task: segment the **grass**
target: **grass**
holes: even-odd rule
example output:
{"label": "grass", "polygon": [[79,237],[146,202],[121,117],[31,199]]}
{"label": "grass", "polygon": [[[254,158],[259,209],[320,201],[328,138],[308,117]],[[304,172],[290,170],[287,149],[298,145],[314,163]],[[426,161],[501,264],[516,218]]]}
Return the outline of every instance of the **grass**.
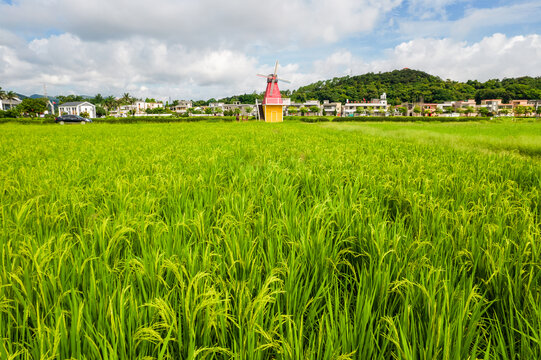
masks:
{"label": "grass", "polygon": [[504,151],[521,155],[537,157],[541,156],[541,121],[531,120],[519,123],[509,120],[497,122],[442,123],[370,123],[366,124],[352,123],[331,123],[322,125],[328,128],[346,131],[358,131],[378,137],[389,137],[409,141],[413,140],[422,143],[443,144],[467,150],[473,149],[500,152]]}
{"label": "grass", "polygon": [[541,359],[541,257],[539,243],[541,228],[541,164],[537,156],[523,155],[521,140],[530,139],[536,152],[539,124],[337,124],[186,123],[163,124],[64,126],[27,126],[4,124],[0,132],[0,358],[122,359],[126,358],[237,359],[474,359]]}

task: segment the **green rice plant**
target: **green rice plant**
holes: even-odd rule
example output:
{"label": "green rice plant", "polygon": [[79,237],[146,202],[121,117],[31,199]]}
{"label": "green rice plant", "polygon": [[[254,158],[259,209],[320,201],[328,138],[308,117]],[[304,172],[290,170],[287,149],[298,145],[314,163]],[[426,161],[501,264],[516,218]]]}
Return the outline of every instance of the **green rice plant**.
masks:
{"label": "green rice plant", "polygon": [[442,123],[303,123],[294,121],[278,124],[224,122],[113,124],[62,127],[3,124],[0,130],[0,358],[119,359],[444,359],[483,358],[492,359],[541,358],[541,253],[541,165],[539,157],[541,132],[538,122]]}

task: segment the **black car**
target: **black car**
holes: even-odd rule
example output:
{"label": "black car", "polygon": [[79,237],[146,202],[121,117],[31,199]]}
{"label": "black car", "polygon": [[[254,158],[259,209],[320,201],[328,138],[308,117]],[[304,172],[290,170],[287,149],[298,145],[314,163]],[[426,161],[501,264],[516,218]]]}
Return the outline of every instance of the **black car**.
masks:
{"label": "black car", "polygon": [[90,123],[93,121],[92,120],[76,115],[61,115],[63,116],[56,117],[55,122],[61,125],[63,125],[66,123],[78,123],[83,124]]}

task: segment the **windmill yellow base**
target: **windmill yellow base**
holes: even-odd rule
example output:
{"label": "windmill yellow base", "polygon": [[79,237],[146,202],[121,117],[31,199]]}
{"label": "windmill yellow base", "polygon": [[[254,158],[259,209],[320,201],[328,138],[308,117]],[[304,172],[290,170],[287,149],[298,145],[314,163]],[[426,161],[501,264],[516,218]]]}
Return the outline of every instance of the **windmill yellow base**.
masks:
{"label": "windmill yellow base", "polygon": [[283,106],[281,105],[263,105],[263,109],[265,122],[283,122]]}

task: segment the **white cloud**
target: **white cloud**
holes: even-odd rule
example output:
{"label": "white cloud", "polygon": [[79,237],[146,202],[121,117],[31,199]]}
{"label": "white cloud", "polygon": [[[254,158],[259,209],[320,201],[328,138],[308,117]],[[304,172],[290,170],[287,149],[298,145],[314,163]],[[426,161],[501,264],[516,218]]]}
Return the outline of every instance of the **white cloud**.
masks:
{"label": "white cloud", "polygon": [[0,2],[0,23],[2,27],[39,37],[45,32],[57,29],[73,34],[84,40],[126,39],[136,35],[177,42],[185,45],[201,47],[226,45],[243,46],[257,41],[279,48],[293,42],[310,42],[314,44],[336,41],[344,36],[372,30],[380,18],[400,4],[403,0],[336,0],[332,2],[325,0],[279,0],[260,2],[248,0],[223,1],[215,0],[155,0],[151,2],[144,0],[101,0],[85,1],[63,0],[20,0],[11,5]]}
{"label": "white cloud", "polygon": [[[10,86],[16,85],[18,91],[33,91],[43,83],[47,83],[51,91],[93,94],[98,92],[119,94],[127,89],[140,96],[152,95],[173,96],[202,96],[207,92],[222,92],[229,94],[245,91],[250,91],[257,86],[256,72],[264,70],[258,68],[256,59],[233,50],[223,49],[208,51],[190,50],[180,45],[168,45],[162,41],[140,37],[135,37],[128,40],[118,40],[103,42],[86,42],[71,34],[64,34],[59,36],[33,40],[25,48],[19,47],[15,50],[5,46],[0,46],[0,77]],[[218,96],[218,93],[212,93],[208,96]]]}
{"label": "white cloud", "polygon": [[[256,58],[235,50],[224,48],[210,51],[206,50],[189,49],[181,45],[169,45],[159,40],[137,37],[126,40],[114,40],[103,42],[86,42],[73,35],[65,34],[32,41],[27,45],[21,40],[13,47],[0,46],[0,77],[3,81],[2,87],[28,93],[34,92],[47,82],[50,93],[57,94],[80,93],[93,95],[97,93],[118,95],[127,91],[136,96],[169,97],[190,99],[220,97],[259,90],[263,92],[265,84],[254,74],[272,72],[273,64],[261,65]],[[340,50],[323,59],[316,59],[310,68],[302,68],[296,63],[282,64],[279,70],[280,77],[293,81],[292,85],[280,84],[281,89],[292,89],[315,81],[329,79],[336,76],[353,75],[369,72],[388,71],[406,67],[422,70],[440,77],[463,81],[470,79],[486,80],[490,78],[517,77],[525,75],[538,76],[541,65],[541,35],[508,37],[502,34],[495,34],[475,43],[470,43],[448,39],[418,39],[402,43],[387,51],[384,58],[368,62],[346,50]]]}
{"label": "white cloud", "polygon": [[[51,92],[106,93],[121,93],[127,89],[142,95],[146,93],[188,97],[221,96],[260,88],[260,84],[253,74],[270,70],[271,65],[259,65],[259,57],[272,57],[287,49],[313,49],[325,44],[331,44],[353,35],[371,32],[386,15],[404,0],[278,0],[262,2],[247,0],[222,1],[216,0],[155,0],[151,2],[140,0],[15,0],[11,3],[0,2],[0,78],[4,88],[14,88],[22,92],[36,92],[44,82],[48,83]],[[283,67],[284,71],[295,68],[295,64]]]}
{"label": "white cloud", "polygon": [[492,78],[516,77],[525,75],[538,76],[541,65],[541,36],[537,35],[508,37],[502,34],[495,34],[471,45],[466,42],[447,39],[419,39],[403,43],[396,47],[390,55],[390,59],[379,63],[377,67],[394,67],[398,68],[407,67],[421,69],[429,73],[437,75],[445,79],[449,78],[455,80],[464,81],[470,79],[487,80]]}
{"label": "white cloud", "polygon": [[449,38],[445,39],[417,39],[402,43],[386,52],[386,59],[376,60],[368,63],[346,51],[338,52],[321,61],[315,63],[315,68],[323,78],[347,75],[350,69],[356,69],[356,75],[367,72],[390,71],[396,69],[406,68],[418,69],[443,78],[461,81],[472,79],[483,81],[493,78],[516,77],[529,75],[538,77],[541,66],[541,35],[535,35],[508,37],[498,33],[471,44],[464,41],[457,41]]}

